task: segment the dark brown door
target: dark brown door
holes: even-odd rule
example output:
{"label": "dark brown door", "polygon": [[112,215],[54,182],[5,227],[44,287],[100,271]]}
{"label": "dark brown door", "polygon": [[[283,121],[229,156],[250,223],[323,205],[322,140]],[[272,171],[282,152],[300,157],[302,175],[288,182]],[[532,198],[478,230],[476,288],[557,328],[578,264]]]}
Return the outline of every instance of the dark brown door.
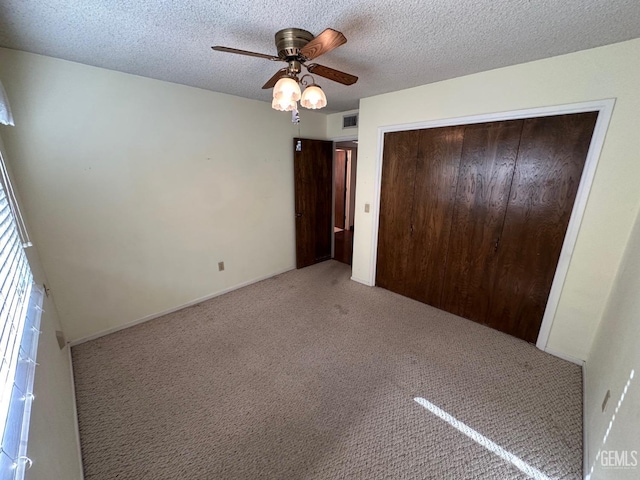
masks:
{"label": "dark brown door", "polygon": [[335,170],[334,174],[335,178],[334,183],[335,187],[334,192],[335,197],[334,218],[334,225],[339,228],[344,229],[345,225],[346,190],[346,166],[347,168],[346,153],[344,150],[336,150],[335,155]]}
{"label": "dark brown door", "polygon": [[415,131],[385,133],[384,143],[380,208],[376,276],[376,285],[404,295],[408,294],[406,290],[407,279],[406,274],[412,239],[411,230],[417,156],[419,144],[419,133]]}
{"label": "dark brown door", "polygon": [[416,167],[410,235],[411,241],[409,252],[409,261],[405,270],[405,274],[409,280],[406,287],[406,295],[439,308],[445,270],[452,215],[456,194],[456,188],[464,134],[464,127],[446,127],[416,131],[419,137],[419,143]]}
{"label": "dark brown door", "polygon": [[386,134],[384,143],[380,217],[376,284],[380,286],[490,326],[531,342],[536,340],[554,276],[597,117],[597,112]]}
{"label": "dark brown door", "polygon": [[329,141],[302,139],[294,138],[294,173],[295,195],[296,237],[296,268],[302,268],[331,258],[331,240],[333,232],[332,221],[332,173],[333,143]]}
{"label": "dark brown door", "polygon": [[597,111],[588,113],[538,118],[525,120],[502,234],[498,251],[498,275],[494,283],[488,320],[490,326],[531,342],[536,342],[554,276],[597,117]]}
{"label": "dark brown door", "polygon": [[490,294],[496,269],[497,248],[503,226],[523,124],[522,120],[505,122],[499,122],[466,126],[465,131],[448,251],[441,303],[439,308],[485,324],[489,308]]}

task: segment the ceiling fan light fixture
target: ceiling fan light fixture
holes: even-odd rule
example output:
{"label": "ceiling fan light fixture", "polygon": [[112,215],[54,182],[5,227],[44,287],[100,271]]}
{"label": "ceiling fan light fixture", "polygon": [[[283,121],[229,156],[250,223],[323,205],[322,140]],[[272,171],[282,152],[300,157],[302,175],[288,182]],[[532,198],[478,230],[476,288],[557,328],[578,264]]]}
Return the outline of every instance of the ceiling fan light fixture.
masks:
{"label": "ceiling fan light fixture", "polygon": [[[263,85],[262,89],[273,89],[272,99],[272,108],[281,111],[294,111],[293,122],[298,123],[297,109],[299,100],[303,107],[310,109],[322,109],[328,104],[326,96],[320,87],[316,85],[311,75],[303,75],[301,79],[297,77],[301,72],[303,66],[309,72],[344,85],[351,85],[357,82],[359,77],[315,63],[306,63],[343,45],[347,42],[346,37],[340,32],[331,28],[327,28],[316,36],[305,30],[297,28],[287,28],[276,32],[275,39],[277,56],[222,46],[212,46],[213,50],[283,62],[289,65],[279,70]],[[303,95],[301,86],[306,87]],[[309,77],[311,81],[305,81],[305,77]]]}
{"label": "ceiling fan light fixture", "polygon": [[274,98],[272,102],[272,108],[279,111],[290,111],[297,110],[297,101],[291,101],[285,98],[277,99]]}
{"label": "ceiling fan light fixture", "polygon": [[273,98],[277,100],[286,100],[292,102],[297,102],[301,97],[301,90],[297,80],[291,77],[283,77],[277,81],[274,87],[273,94]]}
{"label": "ceiling fan light fixture", "polygon": [[313,84],[306,87],[302,95],[300,102],[302,107],[309,109],[319,109],[324,108],[327,104],[327,100],[326,96],[323,91],[318,85]]}

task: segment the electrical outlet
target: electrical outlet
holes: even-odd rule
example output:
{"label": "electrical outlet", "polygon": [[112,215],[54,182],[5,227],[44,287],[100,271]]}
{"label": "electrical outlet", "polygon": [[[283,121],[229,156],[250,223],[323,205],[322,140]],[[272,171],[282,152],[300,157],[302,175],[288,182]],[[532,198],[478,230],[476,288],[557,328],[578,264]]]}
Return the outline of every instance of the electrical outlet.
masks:
{"label": "electrical outlet", "polygon": [[224,262],[218,262],[218,270],[220,271],[224,271],[225,269]]}
{"label": "electrical outlet", "polygon": [[369,213],[370,211],[370,204],[366,203],[364,207],[364,211],[365,213]]}
{"label": "electrical outlet", "polygon": [[607,405],[608,401],[610,398],[610,390],[607,390],[602,405],[602,412],[604,413],[606,410]]}

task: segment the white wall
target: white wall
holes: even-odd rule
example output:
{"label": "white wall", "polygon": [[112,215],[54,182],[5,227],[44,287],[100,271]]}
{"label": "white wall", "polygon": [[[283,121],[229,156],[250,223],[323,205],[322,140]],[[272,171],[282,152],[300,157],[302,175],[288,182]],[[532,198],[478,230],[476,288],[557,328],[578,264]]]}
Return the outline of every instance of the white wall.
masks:
{"label": "white wall", "polygon": [[[26,480],[49,480],[53,479],[80,480],[82,476],[79,442],[76,427],[76,422],[70,365],[69,345],[60,350],[56,337],[56,331],[61,329],[53,298],[45,298],[43,307],[44,311],[41,318],[41,334],[39,340],[34,389],[35,399],[32,408],[28,448],[28,455],[33,461],[33,466],[26,472]],[[41,285],[47,283],[42,273],[35,247],[29,247],[27,254],[36,282]]]}
{"label": "white wall", "polygon": [[[28,449],[27,454],[33,461],[33,465],[26,473],[26,480],[48,480],[53,479],[78,480],[82,478],[79,444],[77,433],[68,346],[61,350],[58,345],[55,332],[61,328],[53,298],[45,296],[41,321],[41,334],[39,340],[34,388],[35,399],[32,405]],[[42,270],[36,246],[25,249],[35,282],[42,286],[48,283]],[[0,149],[5,160],[10,159],[0,138]],[[23,205],[20,191],[14,187],[19,205]],[[2,126],[0,131],[4,136],[12,127]],[[15,179],[10,170],[11,179]]]}
{"label": "white wall", "polygon": [[[585,412],[588,435],[587,447],[589,468],[594,467],[592,479],[640,479],[640,349],[638,345],[640,338],[640,210],[636,219],[634,229],[628,241],[625,253],[601,323],[597,332],[586,366],[586,387]],[[603,468],[602,458],[598,457],[598,451],[627,451],[631,462],[630,451],[636,451],[637,466],[632,469]],[[606,411],[602,413],[601,406],[607,390],[612,392]],[[618,411],[616,408],[625,390],[631,371],[635,372]],[[615,417],[607,441],[602,443],[614,413]],[[605,462],[609,460],[611,454],[606,454]]]}
{"label": "white wall", "polygon": [[326,115],[327,133],[327,138],[332,140],[341,139],[358,139],[358,127],[343,128],[343,117],[352,114],[356,114],[360,111],[358,109]]}
{"label": "white wall", "polygon": [[[365,281],[371,276],[370,260],[373,244],[372,233],[377,217],[374,201],[378,127],[579,102],[616,97],[616,104],[565,283],[548,342],[548,349],[582,360],[586,359],[609,294],[634,219],[633,215],[640,199],[637,183],[640,176],[640,164],[637,153],[640,149],[640,137],[637,133],[637,120],[640,109],[640,39],[613,45],[467,76],[415,88],[360,100],[359,153],[357,176],[355,234],[353,269],[353,278]],[[371,213],[363,213],[366,202],[372,204]]]}
{"label": "white wall", "polygon": [[[273,111],[267,103],[250,100],[7,49],[0,49],[0,75],[12,105],[16,126],[8,131],[4,138],[23,203],[58,309],[60,320],[69,339],[75,340],[155,314],[249,281],[295,267],[292,157],[292,140],[299,128],[291,123],[291,114]],[[326,138],[326,115],[302,110],[301,137]],[[226,270],[218,273],[217,262],[224,261]]]}

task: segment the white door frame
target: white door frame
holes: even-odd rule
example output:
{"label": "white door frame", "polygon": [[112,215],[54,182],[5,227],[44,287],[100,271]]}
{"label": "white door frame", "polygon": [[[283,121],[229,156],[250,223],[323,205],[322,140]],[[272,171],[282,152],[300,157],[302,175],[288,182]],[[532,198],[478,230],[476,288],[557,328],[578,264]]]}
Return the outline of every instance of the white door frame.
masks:
{"label": "white door frame", "polygon": [[604,99],[594,101],[477,115],[413,123],[379,127],[376,164],[376,177],[374,187],[374,219],[372,233],[372,245],[370,263],[370,285],[375,286],[377,254],[384,137],[385,133],[392,132],[509,120],[532,118],[595,111],[599,112],[567,230],[545,310],[536,345],[540,350],[546,350],[549,336],[573,253],[597,166],[615,104],[615,99]]}

